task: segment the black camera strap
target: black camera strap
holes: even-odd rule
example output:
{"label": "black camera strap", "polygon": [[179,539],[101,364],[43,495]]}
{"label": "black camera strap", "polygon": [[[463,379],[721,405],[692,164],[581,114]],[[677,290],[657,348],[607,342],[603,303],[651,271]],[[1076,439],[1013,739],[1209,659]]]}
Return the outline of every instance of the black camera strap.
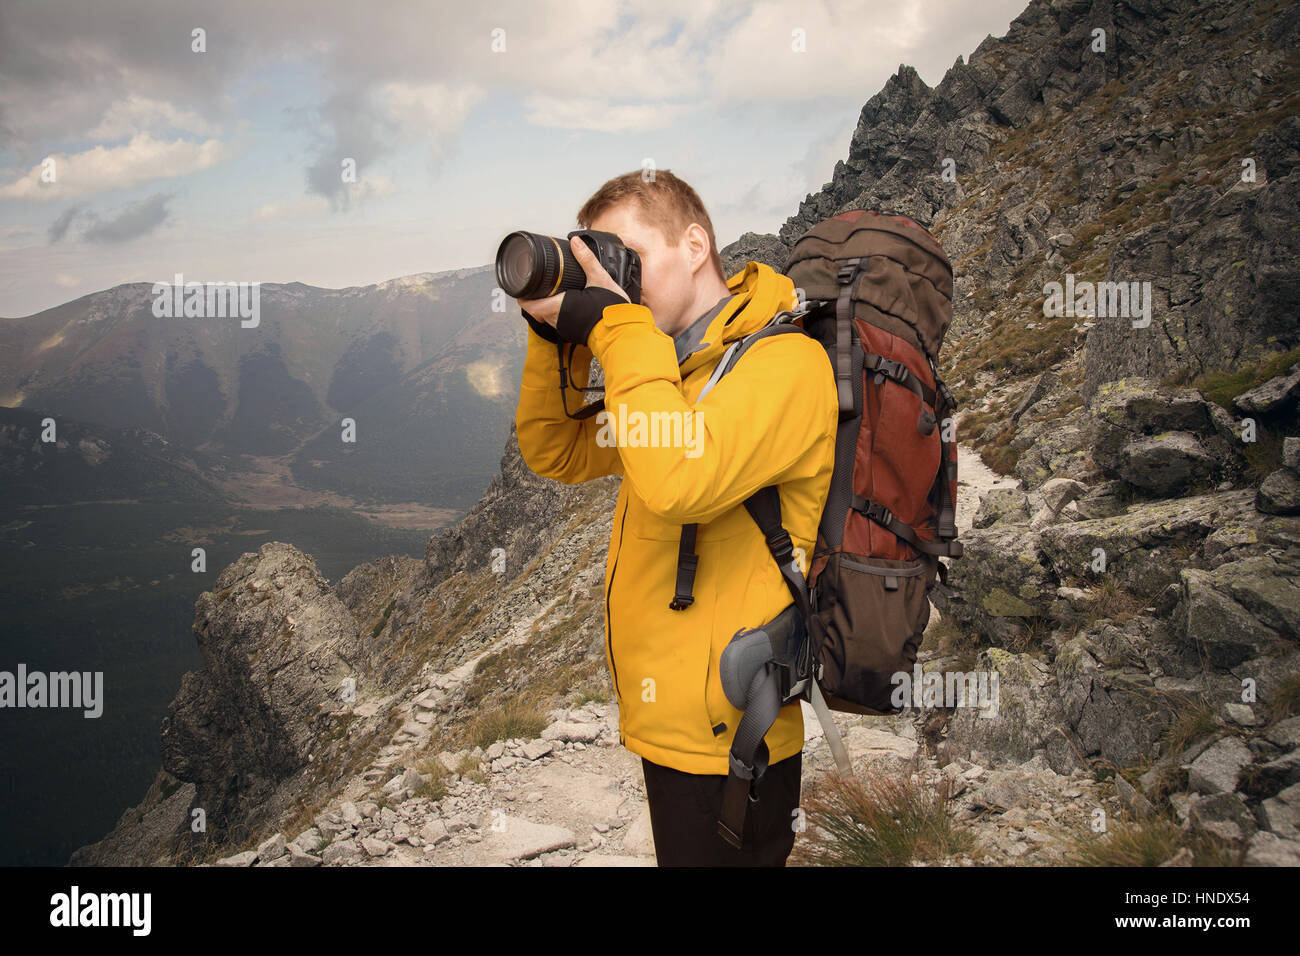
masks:
{"label": "black camera strap", "polygon": [[[584,420],[593,416],[604,408],[603,398],[584,405],[575,413],[570,413],[567,406],[567,391],[570,387],[583,392],[601,393],[605,391],[604,386],[582,386],[570,385],[572,378],[572,358],[577,346],[573,343],[562,343],[556,342],[559,362],[559,374],[562,403],[566,416],[575,420]],[[564,353],[564,344],[569,344],[569,353],[566,360]]]}

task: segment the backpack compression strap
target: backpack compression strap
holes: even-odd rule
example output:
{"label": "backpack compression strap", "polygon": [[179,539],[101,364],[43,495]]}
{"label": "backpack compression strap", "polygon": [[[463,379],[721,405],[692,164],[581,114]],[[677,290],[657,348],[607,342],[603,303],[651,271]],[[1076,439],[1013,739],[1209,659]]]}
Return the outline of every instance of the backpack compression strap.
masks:
{"label": "backpack compression strap", "polygon": [[836,302],[836,343],[834,351],[834,362],[839,415],[841,421],[855,417],[858,413],[854,400],[851,369],[852,363],[851,335],[852,317],[852,295],[862,261],[861,257],[842,260],[837,276],[839,291]]}
{"label": "backpack compression strap", "polygon": [[851,507],[882,526],[910,545],[918,551],[928,555],[960,558],[963,552],[963,545],[959,540],[941,541],[926,541],[920,538],[912,527],[899,520],[889,508],[855,493],[851,498]]}
{"label": "backpack compression strap", "polygon": [[[936,538],[941,539],[956,539],[957,531],[955,524],[955,502],[951,500],[950,482],[955,482],[957,478],[957,463],[954,456],[950,456],[949,443],[944,437],[942,422],[956,407],[952,392],[944,382],[938,377],[937,368],[931,359],[930,365],[936,386],[938,403],[935,407],[940,426],[941,464],[939,475],[937,479],[939,507],[936,524]],[[960,549],[952,556],[960,558]]]}

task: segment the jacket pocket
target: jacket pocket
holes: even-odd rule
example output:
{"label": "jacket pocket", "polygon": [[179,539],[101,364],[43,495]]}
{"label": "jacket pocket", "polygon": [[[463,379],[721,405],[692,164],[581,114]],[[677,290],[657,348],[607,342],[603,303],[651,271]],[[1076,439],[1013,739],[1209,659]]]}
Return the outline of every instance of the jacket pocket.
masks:
{"label": "jacket pocket", "polygon": [[937,562],[927,557],[907,561],[865,557],[838,551],[830,556],[817,584],[818,603],[811,627],[814,653],[823,666],[821,686],[833,708],[860,713],[891,713],[900,710],[891,700],[895,687],[894,674],[911,672],[931,612],[927,594],[934,582]]}

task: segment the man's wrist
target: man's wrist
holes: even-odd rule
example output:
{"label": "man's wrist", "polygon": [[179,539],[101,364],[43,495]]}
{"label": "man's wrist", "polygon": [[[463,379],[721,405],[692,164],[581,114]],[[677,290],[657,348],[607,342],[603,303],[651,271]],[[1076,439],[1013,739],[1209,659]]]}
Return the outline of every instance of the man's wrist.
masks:
{"label": "man's wrist", "polygon": [[571,342],[587,345],[590,334],[602,317],[605,308],[611,305],[627,303],[627,299],[611,290],[599,287],[591,287],[578,290],[570,290],[565,293],[557,319],[555,331],[560,341]]}
{"label": "man's wrist", "polygon": [[525,311],[521,309],[521,313],[532,329],[542,338],[553,343],[558,343],[559,340],[555,329],[546,323],[535,318]]}

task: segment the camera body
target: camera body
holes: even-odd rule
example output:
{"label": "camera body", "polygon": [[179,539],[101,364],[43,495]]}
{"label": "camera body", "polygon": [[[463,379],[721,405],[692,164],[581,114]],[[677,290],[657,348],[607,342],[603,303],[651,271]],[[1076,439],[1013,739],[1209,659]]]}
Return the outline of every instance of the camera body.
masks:
{"label": "camera body", "polygon": [[495,266],[498,285],[513,298],[536,299],[558,294],[567,290],[584,288],[588,283],[585,272],[574,256],[567,240],[577,235],[589,247],[598,261],[633,303],[641,303],[641,262],[638,254],[625,246],[616,234],[588,229],[570,232],[566,240],[542,234],[520,231],[505,236],[498,249]]}

